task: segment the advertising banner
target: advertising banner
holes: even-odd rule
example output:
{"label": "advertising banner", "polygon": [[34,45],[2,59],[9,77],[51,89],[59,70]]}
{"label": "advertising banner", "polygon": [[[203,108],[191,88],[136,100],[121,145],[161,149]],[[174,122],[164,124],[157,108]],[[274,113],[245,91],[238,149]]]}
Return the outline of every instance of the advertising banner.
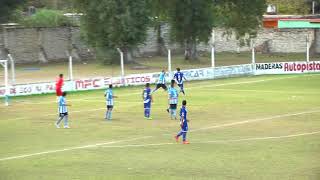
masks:
{"label": "advertising banner", "polygon": [[307,73],[311,73],[320,72],[320,61],[316,61],[306,62],[300,61],[302,62],[288,62],[268,63],[259,63],[255,64],[255,73],[256,75],[269,74],[288,74]]}
{"label": "advertising banner", "polygon": [[[183,70],[183,72],[188,81],[199,80],[204,80],[211,79],[232,77],[236,76],[270,74],[279,74],[302,73],[320,72],[320,61],[316,61],[312,62],[291,62],[269,63],[259,63],[254,65],[250,64],[237,65],[231,66],[227,66],[212,68],[207,68]],[[63,87],[63,91],[77,91],[88,90],[103,89],[107,88],[109,84],[113,84],[115,87],[126,86],[132,86],[143,85],[146,83],[150,83],[152,84],[157,82],[160,71],[155,73],[135,74],[129,75],[122,77],[100,77],[94,78],[80,79],[72,81],[66,81]],[[55,91],[55,82],[50,82],[46,83],[40,83],[16,85],[9,88],[10,96],[17,96],[37,94],[54,93]],[[0,86],[0,97],[3,97],[5,94],[5,88]],[[167,73],[167,83],[169,83],[173,76],[173,72],[172,74]]]}

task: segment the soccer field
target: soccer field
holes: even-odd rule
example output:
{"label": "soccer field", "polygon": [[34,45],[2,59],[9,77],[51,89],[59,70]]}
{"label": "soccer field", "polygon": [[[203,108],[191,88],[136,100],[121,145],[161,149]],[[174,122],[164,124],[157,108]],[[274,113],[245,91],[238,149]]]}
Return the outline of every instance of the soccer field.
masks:
{"label": "soccer field", "polygon": [[217,179],[270,180],[279,179],[316,180],[320,178],[320,74],[259,76],[205,81],[185,82],[187,96],[180,95],[179,100],[186,99],[188,103],[189,128],[188,139],[191,143],[187,145],[176,143],[173,137],[179,130],[179,122],[171,120],[167,111],[167,93],[162,90],[155,91],[152,112],[153,120],[143,119],[143,107],[141,96],[143,87],[114,88],[114,94],[119,97],[115,100],[115,107],[112,121],[104,121],[105,107],[104,90],[70,93],[67,97],[67,101],[72,104],[69,117],[71,129],[56,129],[54,123],[57,117],[57,107],[55,94],[12,98],[10,107],[0,106],[0,179],[54,180],[59,179],[165,179]]}

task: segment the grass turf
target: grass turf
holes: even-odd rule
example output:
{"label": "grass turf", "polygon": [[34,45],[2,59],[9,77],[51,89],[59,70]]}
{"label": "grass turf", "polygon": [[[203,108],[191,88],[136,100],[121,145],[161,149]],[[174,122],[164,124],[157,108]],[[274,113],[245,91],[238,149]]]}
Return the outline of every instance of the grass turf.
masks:
{"label": "grass turf", "polygon": [[[246,180],[255,179],[320,179],[320,162],[320,138],[319,134],[300,136],[300,134],[320,131],[320,99],[319,84],[320,76],[316,74],[310,75],[301,75],[262,76],[237,78],[208,81],[186,82],[186,88],[187,96],[179,98],[188,100],[189,125],[191,132],[187,134],[191,144],[185,145],[175,143],[173,136],[179,129],[178,121],[171,121],[165,110],[167,106],[167,94],[159,89],[154,95],[155,102],[152,107],[153,120],[144,120],[141,96],[142,87],[117,88],[113,91],[119,98],[115,100],[114,118],[110,123],[103,120],[105,103],[102,90],[98,91],[81,92],[71,93],[67,98],[72,105],[70,109],[70,123],[71,129],[56,129],[53,125],[56,119],[56,97],[52,95],[22,97],[12,98],[12,105],[8,107],[0,106],[0,180],[12,179],[132,179],[242,179]],[[4,158],[56,150],[64,150],[60,152],[51,152],[17,159],[1,160]],[[107,143],[98,146],[82,147],[88,145],[93,145],[98,143]],[[288,135],[299,135],[295,137],[288,137]]]}

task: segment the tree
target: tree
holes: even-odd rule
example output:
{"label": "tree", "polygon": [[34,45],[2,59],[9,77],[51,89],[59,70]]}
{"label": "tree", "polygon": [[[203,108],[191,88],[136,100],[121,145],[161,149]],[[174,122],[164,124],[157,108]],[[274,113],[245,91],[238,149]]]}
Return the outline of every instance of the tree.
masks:
{"label": "tree", "polygon": [[167,10],[170,6],[170,1],[162,0],[150,0],[149,2],[149,6],[151,10],[151,26],[153,26],[155,33],[156,31],[157,37],[157,46],[158,44],[157,51],[157,55],[162,55],[166,54],[166,51],[165,42],[162,36],[162,30],[163,26],[168,20]]}
{"label": "tree", "polygon": [[261,21],[262,16],[266,9],[266,5],[265,0],[189,0],[167,0],[171,2],[168,12],[171,28],[171,35],[174,40],[184,45],[185,47],[185,59],[189,59],[196,60],[198,56],[197,53],[197,44],[201,42],[207,43],[211,35],[213,26],[225,28],[230,31],[235,31],[238,39],[243,40],[246,34],[251,35],[248,37],[253,37],[256,33]]}
{"label": "tree", "polygon": [[222,2],[223,3],[219,3],[219,11],[216,11],[216,16],[222,19],[221,24],[216,25],[219,26],[227,29],[227,30],[235,32],[236,38],[240,40],[241,44],[243,44],[244,40],[248,40],[247,34],[249,37],[249,39],[255,37],[258,29],[260,27],[263,16],[263,14],[266,10],[266,4],[265,0],[253,0],[249,1],[243,0],[230,0]]}
{"label": "tree", "polygon": [[197,49],[197,44],[201,42],[208,42],[212,31],[213,25],[213,5],[212,0],[171,0],[171,5],[168,11],[168,14],[171,27],[171,38],[175,41],[181,44],[185,47],[185,60],[191,59],[195,60],[198,58]]}
{"label": "tree", "polygon": [[1,0],[0,3],[0,23],[3,23],[8,22],[9,18],[10,18],[11,14],[15,9],[18,6],[24,2],[23,0]]}
{"label": "tree", "polygon": [[150,21],[150,13],[147,0],[102,0],[98,1],[86,0],[76,0],[78,6],[84,14],[81,27],[88,42],[92,46],[97,50],[98,54],[105,53],[107,50],[109,55],[116,55],[116,48],[120,48],[124,53],[124,58],[126,63],[133,61],[132,56],[132,50],[140,44],[144,42],[146,38],[148,25]]}

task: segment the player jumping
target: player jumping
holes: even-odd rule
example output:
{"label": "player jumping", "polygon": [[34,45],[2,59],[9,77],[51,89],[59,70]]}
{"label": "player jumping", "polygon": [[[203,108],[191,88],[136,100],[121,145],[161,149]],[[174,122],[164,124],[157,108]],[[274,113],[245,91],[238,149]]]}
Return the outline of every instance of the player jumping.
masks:
{"label": "player jumping", "polygon": [[110,120],[112,119],[112,112],[114,104],[114,103],[113,99],[116,98],[117,98],[117,97],[113,95],[113,91],[112,88],[113,88],[112,84],[110,84],[108,89],[106,90],[104,95],[106,98],[106,102],[107,108],[106,115],[105,119]]}
{"label": "player jumping", "polygon": [[180,68],[175,69],[178,71],[174,74],[174,78],[180,88],[180,92],[181,92],[185,95],[184,87],[183,83],[184,81],[182,80],[187,80],[184,75],[180,70]]}
{"label": "player jumping", "polygon": [[157,81],[156,87],[152,92],[152,93],[159,89],[161,86],[166,92],[167,90],[166,82],[165,78],[165,74],[166,76],[165,70],[162,70],[162,71],[159,76],[158,83]]}
{"label": "player jumping", "polygon": [[187,118],[187,113],[186,104],[187,104],[186,100],[183,100],[182,102],[182,106],[180,110],[180,122],[181,130],[175,137],[177,143],[179,141],[179,137],[182,136],[183,138],[183,144],[189,144],[189,143],[186,139],[188,128],[188,122],[189,120]]}
{"label": "player jumping", "polygon": [[175,88],[174,85],[175,87],[175,80],[171,80],[171,85],[168,90],[168,94],[169,108],[168,107],[167,111],[170,112],[171,118],[171,120],[176,119],[176,112],[178,101],[178,92]]}
{"label": "player jumping", "polygon": [[142,96],[144,103],[144,117],[150,120],[152,119],[150,115],[151,113],[151,104],[153,101],[153,99],[151,93],[150,84],[148,83],[147,82],[145,87],[146,87],[143,91]]}
{"label": "player jumping", "polygon": [[63,92],[61,96],[59,96],[58,104],[59,108],[58,109],[59,113],[59,117],[56,123],[55,124],[56,127],[59,128],[60,128],[60,123],[64,118],[64,128],[69,128],[68,123],[68,111],[67,106],[71,106],[71,105],[66,103],[66,97],[67,93],[65,92]]}

